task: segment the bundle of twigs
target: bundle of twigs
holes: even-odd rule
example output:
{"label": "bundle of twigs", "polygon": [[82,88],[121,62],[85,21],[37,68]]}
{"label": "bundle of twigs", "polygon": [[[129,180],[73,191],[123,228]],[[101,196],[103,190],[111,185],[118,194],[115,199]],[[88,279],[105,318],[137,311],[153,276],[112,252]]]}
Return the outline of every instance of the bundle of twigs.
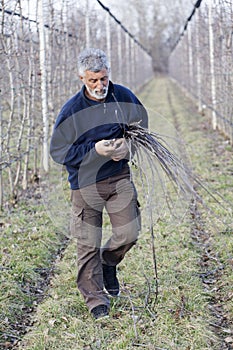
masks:
{"label": "bundle of twigs", "polygon": [[[146,156],[147,161],[150,166],[150,171],[155,174],[152,177],[154,179],[156,174],[160,178],[160,183],[167,198],[167,192],[165,188],[165,181],[162,179],[159,171],[157,165],[162,169],[162,173],[166,175],[178,195],[182,194],[184,198],[190,198],[190,196],[194,199],[202,203],[203,202],[201,197],[195,188],[197,184],[206,191],[215,201],[219,203],[218,199],[207,189],[199,178],[193,174],[189,167],[172,151],[169,150],[169,147],[163,138],[158,134],[140,126],[139,123],[135,123],[128,126],[130,127],[125,132],[125,137],[132,142],[133,149],[138,160]],[[142,159],[139,164],[143,164]]]}
{"label": "bundle of twigs", "polygon": [[[161,201],[165,200],[168,208],[172,215],[172,216],[176,216],[177,212],[174,212],[173,202],[177,200],[176,196],[183,198],[180,202],[180,207],[184,209],[183,199],[187,199],[188,208],[192,203],[197,201],[205,205],[196,188],[203,188],[214,200],[220,204],[219,199],[209,191],[198,177],[193,174],[191,170],[174,152],[169,150],[169,146],[162,137],[158,134],[140,126],[138,122],[134,124],[131,124],[125,132],[125,136],[129,141],[130,148],[132,159],[136,158],[136,165],[141,172],[144,167],[145,178],[146,177],[149,190],[147,194],[148,195],[149,205],[148,207],[149,211],[150,231],[152,239],[152,247],[154,267],[156,287],[156,300],[158,296],[158,278],[154,236],[154,215],[156,214],[159,220],[160,213],[155,213],[152,203],[153,190],[154,190],[159,204],[158,209],[161,208]],[[155,183],[157,179],[163,191],[163,198],[157,196],[158,189]],[[171,186],[174,190],[170,196],[169,192]],[[163,177],[164,173],[167,178],[169,185]],[[162,172],[158,170],[162,168]]]}
{"label": "bundle of twigs", "polygon": [[[150,165],[150,170],[153,178],[159,178],[161,187],[163,189],[167,204],[170,209],[170,204],[168,200],[168,193],[165,187],[164,181],[161,177],[155,162],[154,163],[155,158],[163,172],[170,181],[177,193],[182,193],[183,197],[190,198],[190,194],[194,199],[203,203],[202,198],[195,189],[195,185],[199,185],[203,189],[217,202],[220,204],[217,199],[190,170],[181,160],[181,159],[168,149],[169,147],[161,136],[154,132],[149,131],[147,128],[141,127],[140,122],[128,125],[127,129],[123,130],[125,138],[131,141],[130,150],[133,145],[133,150],[136,155],[138,161],[146,156],[148,164]],[[120,112],[123,121],[125,121],[124,113],[114,93],[112,95]],[[143,161],[142,161],[138,168],[142,167]]]}

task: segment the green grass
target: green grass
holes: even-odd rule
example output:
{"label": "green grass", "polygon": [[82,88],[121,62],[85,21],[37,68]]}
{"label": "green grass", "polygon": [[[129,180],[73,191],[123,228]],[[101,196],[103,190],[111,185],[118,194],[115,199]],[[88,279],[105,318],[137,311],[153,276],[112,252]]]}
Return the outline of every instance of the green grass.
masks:
{"label": "green grass", "polygon": [[[142,207],[143,229],[139,240],[119,266],[118,273],[122,291],[121,296],[111,300],[110,318],[97,322],[92,319],[76,286],[76,242],[70,241],[62,259],[57,261],[56,268],[45,298],[38,306],[33,316],[33,323],[17,347],[21,350],[58,350],[100,349],[105,350],[133,349],[170,350],[219,350],[229,333],[222,332],[220,339],[209,325],[217,321],[209,308],[212,302],[218,303],[228,319],[233,320],[232,300],[232,260],[233,256],[232,237],[232,228],[228,220],[225,224],[222,219],[227,219],[225,210],[214,203],[207,193],[203,192],[203,196],[208,205],[216,210],[222,222],[203,208],[199,207],[202,223],[193,223],[188,213],[182,220],[173,219],[167,211],[163,213],[154,227],[155,240],[154,240],[158,272],[159,295],[156,300],[156,288],[152,250],[152,243],[144,194],[140,183],[138,183],[139,197]],[[212,190],[217,189],[232,202],[231,178],[233,166],[232,159],[232,150],[219,135],[204,127],[209,121],[197,114],[190,101],[167,79],[159,77],[149,83],[140,98],[148,108],[150,116],[150,128],[160,133],[175,137],[179,134],[183,144],[177,143],[175,139],[169,139],[177,152],[183,151],[185,145],[187,156],[194,170]],[[61,243],[54,226],[42,208],[35,209],[27,207],[25,211],[10,229],[6,221],[4,225],[6,253],[5,252],[6,266],[11,268],[5,271],[5,291],[1,291],[8,314],[9,324],[5,326],[5,332],[13,332],[14,325],[10,318],[15,309],[24,313],[24,305],[33,305],[34,299],[22,290],[21,281],[25,281],[29,289],[40,281],[41,276],[36,269],[49,269],[57,250]],[[203,285],[200,274],[219,267],[221,263],[224,267],[213,285]],[[199,243],[192,238],[191,234],[193,227],[198,224],[204,229],[208,241]],[[208,266],[203,266],[203,256],[206,243],[213,258],[208,260]],[[105,221],[105,230],[109,230],[108,221]],[[188,207],[188,203],[184,203],[184,213]],[[20,249],[13,249],[18,244]],[[174,120],[178,130],[173,126]],[[54,204],[57,198],[52,198]],[[154,213],[156,221],[158,216]],[[229,321],[228,332],[231,325]]]}
{"label": "green grass", "polygon": [[[211,197],[202,191],[202,194],[206,203],[214,212],[214,214],[207,211],[199,207],[201,213],[205,231],[208,235],[208,239],[205,243],[205,248],[209,253],[208,267],[203,266],[203,271],[213,271],[218,270],[214,277],[215,281],[214,285],[205,286],[205,288],[212,299],[212,301],[217,307],[220,306],[222,315],[226,316],[227,322],[226,327],[223,323],[220,333],[223,339],[226,339],[229,334],[233,334],[233,326],[232,322],[233,318],[232,296],[233,274],[232,264],[233,252],[233,242],[232,238],[233,230],[233,219],[232,214],[233,204],[233,183],[232,179],[233,171],[233,149],[229,145],[218,133],[211,130],[211,121],[202,116],[196,115],[196,118],[188,118],[187,111],[185,117],[185,111],[181,108],[179,116],[180,122],[183,126],[183,133],[189,154],[196,173],[198,173],[201,178],[214,195],[220,194],[224,200],[219,199],[224,207],[216,204]],[[177,101],[180,95],[180,101],[184,97],[177,92],[174,95],[174,101]],[[186,124],[185,120],[190,120]]]}
{"label": "green grass", "polygon": [[[67,250],[64,258],[57,267],[58,272],[50,290],[50,297],[42,304],[38,308],[33,329],[24,339],[23,349],[92,349],[127,349],[136,348],[136,344],[141,344],[148,348],[155,349],[155,346],[168,349],[184,349],[191,345],[190,349],[208,349],[208,337],[212,336],[206,332],[206,309],[207,299],[203,291],[198,278],[193,263],[197,257],[191,246],[184,248],[186,244],[185,239],[181,232],[168,232],[166,239],[158,236],[158,240],[162,239],[164,243],[159,255],[160,292],[158,301],[155,300],[155,287],[151,254],[150,239],[148,234],[140,240],[138,246],[132,249],[128,255],[126,261],[119,266],[119,278],[123,289],[120,297],[112,301],[110,320],[99,322],[94,321],[88,313],[81,297],[77,292],[75,283],[76,271],[76,259],[75,244],[71,244]],[[160,256],[164,259],[160,261]],[[172,265],[174,269],[168,267]]]}
{"label": "green grass", "polygon": [[56,233],[48,218],[43,205],[39,204],[25,203],[20,204],[17,208],[12,208],[10,212],[4,212],[1,218],[1,228],[2,226],[0,255],[1,263],[1,279],[0,302],[0,343],[2,347],[9,339],[12,343],[19,338],[21,333],[24,329],[27,322],[27,315],[37,305],[38,301],[42,299],[47,280],[52,270],[52,264],[56,257],[57,252],[62,246],[63,237]]}

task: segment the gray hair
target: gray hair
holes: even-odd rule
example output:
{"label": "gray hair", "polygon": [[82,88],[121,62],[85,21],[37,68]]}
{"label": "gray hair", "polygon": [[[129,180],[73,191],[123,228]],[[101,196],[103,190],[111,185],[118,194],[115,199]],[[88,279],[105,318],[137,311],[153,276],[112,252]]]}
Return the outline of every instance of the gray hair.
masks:
{"label": "gray hair", "polygon": [[91,48],[89,48],[84,50],[79,54],[78,59],[78,70],[80,75],[84,75],[85,71],[89,70],[90,71],[94,72],[98,72],[102,70],[102,69],[106,69],[110,72],[110,66],[106,55],[105,52],[99,49]]}

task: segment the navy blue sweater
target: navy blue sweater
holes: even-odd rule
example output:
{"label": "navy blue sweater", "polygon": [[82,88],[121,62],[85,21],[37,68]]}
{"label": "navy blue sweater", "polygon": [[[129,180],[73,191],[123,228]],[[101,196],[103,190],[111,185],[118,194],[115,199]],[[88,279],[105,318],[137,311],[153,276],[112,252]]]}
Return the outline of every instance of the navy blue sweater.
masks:
{"label": "navy blue sweater", "polygon": [[69,174],[68,180],[69,180],[71,189],[78,189],[102,180],[118,173],[127,165],[129,160],[125,159],[118,161],[114,161],[110,158],[98,155],[95,149],[95,143],[104,139],[109,140],[124,137],[124,132],[130,123],[139,122],[141,126],[148,127],[148,118],[146,110],[134,94],[127,88],[110,82],[109,87],[108,94],[104,102],[98,102],[87,98],[85,94],[85,86],[75,95],[65,103],[58,116],[55,124],[51,140],[50,149],[50,154],[55,162],[65,165]]}

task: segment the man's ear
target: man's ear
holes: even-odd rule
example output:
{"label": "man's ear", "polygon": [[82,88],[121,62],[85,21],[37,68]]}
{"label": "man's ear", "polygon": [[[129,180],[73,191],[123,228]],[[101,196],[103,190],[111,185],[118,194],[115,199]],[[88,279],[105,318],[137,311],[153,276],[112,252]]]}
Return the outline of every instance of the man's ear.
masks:
{"label": "man's ear", "polygon": [[79,79],[81,80],[84,85],[85,85],[86,81],[85,80],[85,76],[83,75],[79,75]]}

